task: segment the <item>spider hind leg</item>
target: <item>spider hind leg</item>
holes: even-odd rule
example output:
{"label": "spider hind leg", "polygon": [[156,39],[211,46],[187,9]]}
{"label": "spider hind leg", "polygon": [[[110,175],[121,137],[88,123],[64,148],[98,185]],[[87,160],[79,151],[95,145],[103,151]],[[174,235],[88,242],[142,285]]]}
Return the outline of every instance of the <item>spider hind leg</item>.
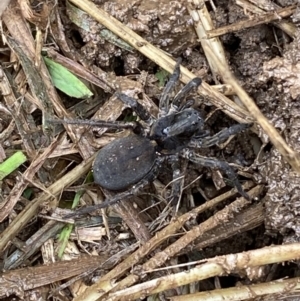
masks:
{"label": "spider hind leg", "polygon": [[250,128],[253,124],[251,123],[247,123],[249,124],[236,124],[228,128],[224,129],[216,134],[212,136],[207,136],[203,135],[203,137],[199,136],[198,140],[197,137],[191,140],[191,141],[188,146],[199,148],[207,148],[217,144],[222,143],[231,136],[239,133],[246,129]]}
{"label": "spider hind leg", "polygon": [[232,168],[227,162],[218,160],[218,159],[206,157],[196,154],[192,151],[188,149],[185,149],[181,154],[183,157],[187,159],[196,164],[198,164],[202,166],[215,169],[219,169],[225,172],[229,179],[233,184],[236,188],[240,195],[244,197],[245,199],[250,200],[250,198],[248,194],[243,190],[242,186],[239,181],[235,172]]}

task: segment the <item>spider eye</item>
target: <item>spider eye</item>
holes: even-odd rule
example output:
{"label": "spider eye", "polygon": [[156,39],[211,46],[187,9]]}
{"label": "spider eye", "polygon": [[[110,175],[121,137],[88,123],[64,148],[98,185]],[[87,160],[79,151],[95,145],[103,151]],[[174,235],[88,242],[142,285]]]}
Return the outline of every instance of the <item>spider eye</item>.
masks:
{"label": "spider eye", "polygon": [[170,127],[165,127],[167,128],[163,129],[163,134],[168,135],[170,131]]}

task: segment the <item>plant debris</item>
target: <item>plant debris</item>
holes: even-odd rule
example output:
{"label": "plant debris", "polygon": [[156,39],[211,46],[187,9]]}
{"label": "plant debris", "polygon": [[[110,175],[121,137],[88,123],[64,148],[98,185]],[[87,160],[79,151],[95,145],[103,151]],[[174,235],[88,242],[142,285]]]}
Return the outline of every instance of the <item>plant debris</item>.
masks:
{"label": "plant debris", "polygon": [[[299,142],[300,58],[299,5],[297,1],[198,0],[184,1],[128,0],[92,1],[88,0],[46,1],[11,0],[4,11],[1,5],[0,90],[0,168],[20,155],[20,159],[0,179],[0,299],[41,300],[138,300],[146,298],[180,300],[205,300],[212,297],[234,300],[276,300],[298,300],[299,281],[298,264],[300,249],[299,198],[300,146]],[[131,129],[114,130],[103,126],[107,122],[143,123],[131,108],[116,97],[122,93],[134,98],[156,118],[161,92],[180,56],[182,60],[180,82],[177,91],[193,78],[200,77],[204,82],[188,96],[186,101],[204,117],[207,135],[212,136],[237,123],[253,123],[251,130],[230,138],[219,145],[203,149],[201,155],[228,162],[237,172],[239,181],[252,200],[240,197],[227,177],[217,170],[175,160],[166,166],[155,181],[143,189],[143,193],[75,220],[63,218],[73,213],[74,207],[86,207],[100,204],[114,197],[115,193],[94,184],[91,168],[98,150],[114,140],[131,134]],[[176,207],[171,204],[170,196],[174,179],[180,183],[177,197],[180,201]],[[102,120],[98,128],[81,120]]]}

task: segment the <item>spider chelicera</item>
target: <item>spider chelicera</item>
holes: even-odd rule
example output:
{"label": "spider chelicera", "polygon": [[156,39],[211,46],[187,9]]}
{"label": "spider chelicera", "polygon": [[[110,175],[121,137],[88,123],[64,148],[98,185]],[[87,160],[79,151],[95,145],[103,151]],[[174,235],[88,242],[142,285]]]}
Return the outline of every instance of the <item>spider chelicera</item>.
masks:
{"label": "spider chelicera", "polygon": [[[180,75],[180,60],[178,60],[174,71],[164,89],[160,99],[158,119],[154,119],[144,107],[134,99],[122,93],[116,93],[117,97],[136,112],[142,122],[116,122],[73,120],[56,121],[52,120],[49,122],[59,122],[71,124],[83,124],[120,129],[125,128],[131,128],[133,133],[127,137],[117,139],[102,148],[97,155],[93,165],[94,181],[103,188],[117,192],[112,198],[99,205],[83,208],[65,217],[71,218],[103,208],[138,194],[146,185],[155,180],[164,161],[179,162],[180,157],[205,167],[219,169],[225,172],[241,196],[250,199],[244,191],[233,169],[227,162],[202,156],[194,151],[200,148],[206,148],[224,141],[231,136],[249,128],[252,124],[238,124],[223,130],[213,136],[209,136],[204,127],[204,120],[198,111],[192,107],[193,101],[184,102],[185,96],[193,89],[198,87],[201,83],[201,78],[194,78],[180,91],[170,103],[171,94]],[[174,180],[172,192],[174,198],[180,189]]]}

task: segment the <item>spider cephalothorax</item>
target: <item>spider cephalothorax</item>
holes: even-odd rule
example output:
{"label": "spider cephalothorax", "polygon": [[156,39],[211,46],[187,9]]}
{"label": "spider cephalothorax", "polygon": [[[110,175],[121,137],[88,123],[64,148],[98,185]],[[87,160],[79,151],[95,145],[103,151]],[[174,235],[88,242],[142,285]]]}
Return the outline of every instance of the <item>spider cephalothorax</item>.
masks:
{"label": "spider cephalothorax", "polygon": [[[230,136],[242,131],[250,126],[249,124],[237,124],[212,136],[204,129],[204,120],[198,111],[192,107],[193,101],[184,102],[185,97],[193,88],[197,88],[201,83],[201,79],[195,78],[191,81],[176,95],[174,99],[170,102],[172,91],[180,75],[180,62],[178,61],[174,71],[164,90],[160,99],[158,119],[154,119],[146,109],[134,99],[122,93],[116,93],[119,99],[134,110],[147,128],[141,128],[141,123],[130,123],[97,121],[92,123],[83,121],[79,123],[105,127],[138,129],[139,135],[133,133],[127,137],[117,139],[102,148],[97,155],[93,165],[95,183],[106,189],[117,192],[111,199],[99,205],[82,209],[67,217],[72,217],[114,204],[119,201],[136,194],[147,184],[155,179],[159,172],[162,162],[170,158],[177,160],[183,158],[205,167],[216,168],[224,171],[242,196],[249,198],[242,188],[232,168],[224,161],[220,161],[214,158],[203,157],[194,151],[196,149],[209,147],[226,140]],[[76,121],[63,121],[67,123],[76,123]],[[171,193],[178,191],[175,186]]]}

